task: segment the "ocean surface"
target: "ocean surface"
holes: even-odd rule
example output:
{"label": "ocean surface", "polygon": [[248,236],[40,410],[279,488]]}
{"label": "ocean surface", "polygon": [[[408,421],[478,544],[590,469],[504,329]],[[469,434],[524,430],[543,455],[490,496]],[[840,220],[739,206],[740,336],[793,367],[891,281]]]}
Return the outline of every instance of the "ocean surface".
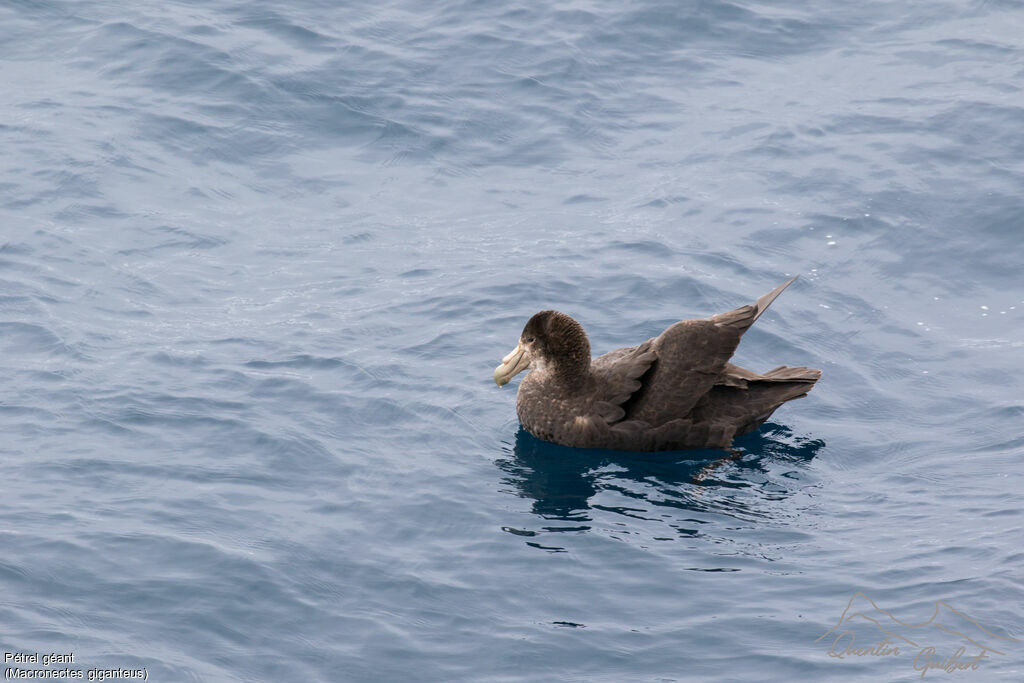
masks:
{"label": "ocean surface", "polygon": [[[778,2],[703,0],[382,3],[5,0],[0,6],[0,634],[6,677],[82,674],[105,680],[198,681],[1023,681],[1024,664],[1024,4],[1008,1]],[[518,429],[514,382],[499,390],[490,376],[534,311],[557,307],[587,327],[595,354],[645,340],[673,322],[740,307],[796,273],[802,276],[744,338],[736,362],[761,372],[784,363],[824,369],[811,395],[782,407],[762,429],[737,441],[738,450],[639,454],[559,448]]]}

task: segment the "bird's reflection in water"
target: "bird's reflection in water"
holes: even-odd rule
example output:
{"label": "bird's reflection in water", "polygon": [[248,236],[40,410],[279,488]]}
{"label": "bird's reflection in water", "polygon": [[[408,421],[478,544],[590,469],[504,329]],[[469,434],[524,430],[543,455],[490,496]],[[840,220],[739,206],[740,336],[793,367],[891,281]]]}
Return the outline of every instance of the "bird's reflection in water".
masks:
{"label": "bird's reflection in water", "polygon": [[707,450],[641,453],[570,448],[537,439],[521,428],[518,432],[511,455],[496,462],[507,475],[504,479],[520,497],[532,500],[532,512],[548,523],[535,531],[504,526],[506,532],[532,537],[541,532],[589,531],[596,514],[607,512],[639,520],[668,522],[680,535],[697,535],[701,513],[724,514],[737,519],[752,520],[778,516],[773,501],[783,500],[809,484],[801,465],[812,459],[825,444],[821,440],[798,437],[783,425],[768,423],[759,430],[736,440],[731,451]]}

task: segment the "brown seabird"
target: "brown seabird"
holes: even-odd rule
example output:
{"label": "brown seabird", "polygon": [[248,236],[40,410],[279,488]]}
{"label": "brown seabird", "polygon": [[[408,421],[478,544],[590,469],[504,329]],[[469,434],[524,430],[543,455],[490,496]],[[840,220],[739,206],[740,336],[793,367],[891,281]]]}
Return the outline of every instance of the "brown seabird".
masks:
{"label": "brown seabird", "polygon": [[805,396],[822,374],[818,369],[781,366],[761,375],[729,363],[741,336],[796,277],[759,298],[755,303],[705,319],[681,321],[670,326],[662,334],[634,347],[617,349],[592,360],[588,339],[582,325],[566,314],[551,309],[537,313],[526,323],[518,344],[494,371],[494,381],[501,387],[520,371],[531,370],[519,385],[516,410],[522,427],[538,438],[573,447],[650,451],[692,448],[728,448],[734,437],[757,429],[784,402]]}

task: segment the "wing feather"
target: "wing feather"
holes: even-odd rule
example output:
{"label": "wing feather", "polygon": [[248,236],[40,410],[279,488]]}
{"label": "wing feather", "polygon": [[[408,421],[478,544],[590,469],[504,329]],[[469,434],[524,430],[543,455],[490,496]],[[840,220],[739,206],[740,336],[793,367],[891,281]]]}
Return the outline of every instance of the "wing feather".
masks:
{"label": "wing feather", "polygon": [[736,349],[744,332],[762,315],[767,307],[797,278],[793,278],[759,298],[753,305],[748,305],[705,319],[676,322],[653,340],[652,349],[658,357],[650,372],[643,377],[643,386],[624,408],[629,419],[641,420],[655,427],[688,416],[698,402],[718,383],[743,388],[751,378],[743,368],[727,363]]}
{"label": "wing feather", "polygon": [[654,340],[649,340],[637,346],[618,349],[605,354],[593,360],[591,370],[597,384],[597,399],[594,405],[594,412],[609,424],[617,423],[626,416],[625,406],[642,386],[640,379],[650,368],[656,357],[651,347]]}

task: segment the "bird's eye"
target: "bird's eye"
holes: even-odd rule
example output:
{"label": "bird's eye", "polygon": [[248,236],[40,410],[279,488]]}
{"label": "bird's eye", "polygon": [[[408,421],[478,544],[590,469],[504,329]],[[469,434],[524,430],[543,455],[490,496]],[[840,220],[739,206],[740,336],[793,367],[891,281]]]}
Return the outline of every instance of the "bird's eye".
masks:
{"label": "bird's eye", "polygon": [[530,337],[526,339],[527,344],[528,343],[531,343],[535,341],[534,337]]}

